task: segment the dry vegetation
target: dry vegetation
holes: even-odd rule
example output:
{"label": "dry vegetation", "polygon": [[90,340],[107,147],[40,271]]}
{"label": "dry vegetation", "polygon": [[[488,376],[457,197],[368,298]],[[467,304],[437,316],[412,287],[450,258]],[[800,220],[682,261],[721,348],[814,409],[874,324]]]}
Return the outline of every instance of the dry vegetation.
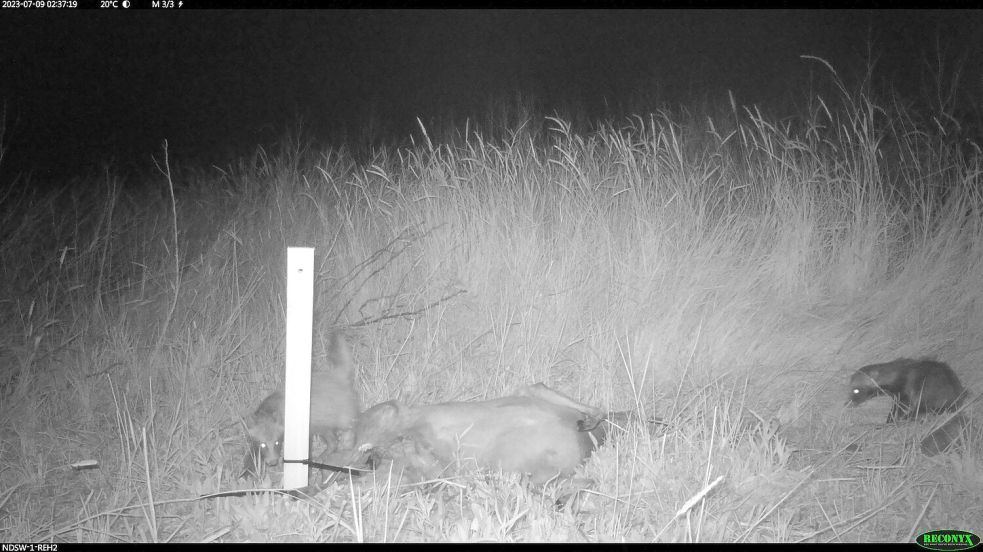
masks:
{"label": "dry vegetation", "polygon": [[[438,140],[421,126],[412,148],[377,148],[369,154],[311,148],[294,136],[276,153],[261,151],[231,167],[193,171],[160,162],[161,173],[138,183],[111,172],[49,193],[34,189],[25,177],[4,184],[0,201],[0,541],[33,541],[903,541],[931,528],[983,529],[983,469],[979,445],[963,453],[926,457],[914,447],[933,421],[885,427],[886,398],[846,411],[844,383],[862,363],[933,354],[951,363],[970,389],[983,389],[983,154],[942,100],[933,113],[921,113],[885,96],[843,87],[834,96],[813,95],[796,119],[778,120],[733,103],[713,117],[655,113],[580,129],[561,119],[511,114],[496,135],[465,130]],[[593,482],[560,509],[563,487],[529,488],[516,474],[484,473],[409,487],[383,474],[329,488],[311,501],[268,495],[195,500],[201,494],[241,487],[242,416],[276,385],[282,364],[285,247],[316,246],[316,332],[343,327],[354,345],[362,405],[398,398],[411,403],[492,398],[537,380],[591,404],[663,417],[669,424],[654,433],[632,426],[595,454],[582,471]],[[74,471],[70,463],[97,458],[99,470]]]}

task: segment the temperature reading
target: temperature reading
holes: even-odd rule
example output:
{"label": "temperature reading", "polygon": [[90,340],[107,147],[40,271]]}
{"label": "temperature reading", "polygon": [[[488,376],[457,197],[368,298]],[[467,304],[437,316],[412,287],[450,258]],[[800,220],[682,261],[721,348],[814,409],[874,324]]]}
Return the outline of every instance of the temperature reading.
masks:
{"label": "temperature reading", "polygon": [[100,8],[119,8],[119,0],[100,0]]}

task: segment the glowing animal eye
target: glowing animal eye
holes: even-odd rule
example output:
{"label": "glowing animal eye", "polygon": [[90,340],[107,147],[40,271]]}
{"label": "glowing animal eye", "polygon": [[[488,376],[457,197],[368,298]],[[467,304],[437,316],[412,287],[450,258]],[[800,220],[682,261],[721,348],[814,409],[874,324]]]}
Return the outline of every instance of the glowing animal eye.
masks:
{"label": "glowing animal eye", "polygon": [[266,443],[261,443],[260,446],[261,450],[262,449],[268,448],[267,447]]}
{"label": "glowing animal eye", "polygon": [[855,388],[855,389],[852,390],[852,393],[855,394],[859,394],[860,390]]}

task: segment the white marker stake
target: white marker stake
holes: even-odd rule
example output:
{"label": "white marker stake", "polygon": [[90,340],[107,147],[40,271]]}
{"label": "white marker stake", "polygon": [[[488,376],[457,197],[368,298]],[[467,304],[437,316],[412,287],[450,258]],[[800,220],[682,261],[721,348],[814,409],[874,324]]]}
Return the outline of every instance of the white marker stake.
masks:
{"label": "white marker stake", "polygon": [[308,485],[308,468],[305,464],[286,462],[286,460],[305,460],[309,458],[310,387],[311,377],[313,281],[313,248],[292,247],[287,250],[287,281],[285,405],[283,454],[284,461],[283,489],[301,488]]}

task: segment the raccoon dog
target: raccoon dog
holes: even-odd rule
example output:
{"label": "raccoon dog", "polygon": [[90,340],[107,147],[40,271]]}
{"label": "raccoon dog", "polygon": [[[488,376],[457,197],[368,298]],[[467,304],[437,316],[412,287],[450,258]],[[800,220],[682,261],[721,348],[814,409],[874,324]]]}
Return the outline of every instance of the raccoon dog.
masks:
{"label": "raccoon dog", "polygon": [[[310,436],[319,435],[326,445],[328,454],[339,447],[344,450],[352,447],[354,437],[353,428],[358,415],[359,408],[353,385],[354,371],[350,350],[341,333],[334,333],[330,336],[327,354],[327,369],[312,371],[310,410]],[[258,473],[259,461],[271,467],[278,464],[282,456],[282,443],[284,432],[284,394],[282,390],[277,390],[264,399],[254,413],[247,417],[245,423],[250,446],[244,462],[244,475]]]}
{"label": "raccoon dog", "polygon": [[425,479],[437,477],[457,456],[482,466],[529,474],[533,483],[543,483],[559,474],[569,475],[605,437],[606,426],[598,422],[604,418],[598,409],[577,402],[541,384],[519,388],[512,396],[481,402],[453,402],[409,407],[398,401],[390,401],[375,406],[363,413],[358,420],[356,435],[357,451],[364,455],[354,461],[356,465],[390,460],[408,469],[410,476]]}
{"label": "raccoon dog", "polygon": [[888,423],[909,419],[928,413],[937,413],[954,409],[960,405],[965,395],[963,387],[952,369],[944,363],[925,359],[917,360],[901,358],[890,362],[865,366],[861,368],[851,376],[850,383],[851,390],[848,404],[856,406],[877,395],[889,395],[894,401],[894,405],[887,419]]}

